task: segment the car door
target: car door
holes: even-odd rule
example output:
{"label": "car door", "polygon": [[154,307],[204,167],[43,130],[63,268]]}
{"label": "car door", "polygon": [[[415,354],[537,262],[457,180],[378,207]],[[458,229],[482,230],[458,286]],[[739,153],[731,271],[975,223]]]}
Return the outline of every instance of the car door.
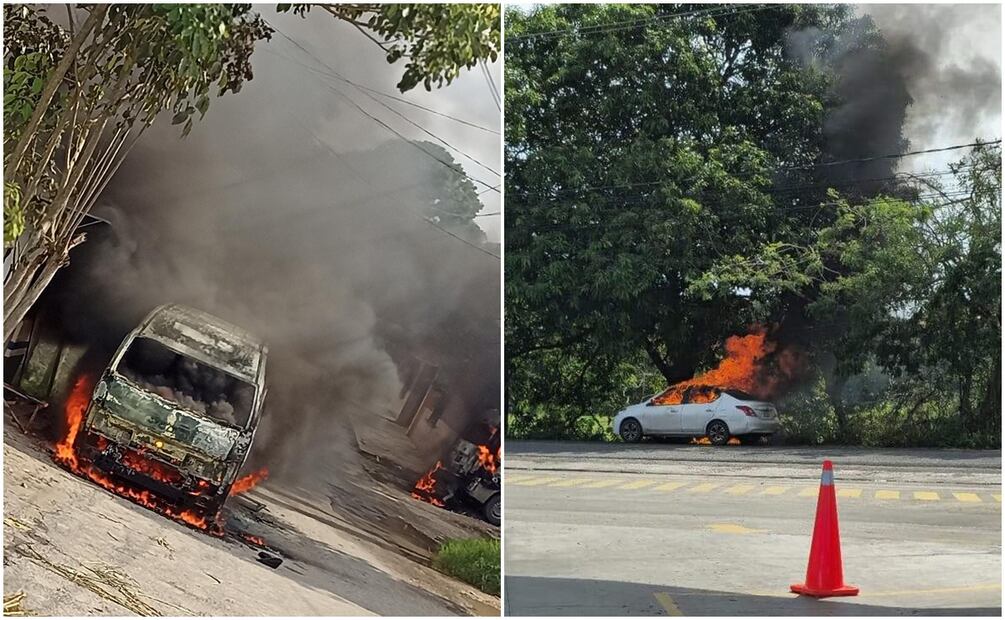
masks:
{"label": "car door", "polygon": [[715,416],[717,402],[721,396],[720,392],[716,391],[712,400],[708,402],[694,402],[707,400],[702,398],[696,398],[696,394],[689,389],[684,396],[680,413],[681,428],[684,433],[698,435],[703,435],[708,424]]}
{"label": "car door", "polygon": [[681,405],[672,404],[668,405],[662,404],[656,404],[659,396],[649,400],[645,409],[646,413],[643,425],[646,432],[662,434],[673,434],[681,432],[681,426],[680,413]]}

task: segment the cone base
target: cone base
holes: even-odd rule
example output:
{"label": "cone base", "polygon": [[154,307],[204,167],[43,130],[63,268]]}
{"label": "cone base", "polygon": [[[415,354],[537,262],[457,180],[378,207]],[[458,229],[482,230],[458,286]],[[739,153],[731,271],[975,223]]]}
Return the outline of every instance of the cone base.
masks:
{"label": "cone base", "polygon": [[795,584],[790,586],[790,590],[797,594],[819,598],[842,596],[855,596],[859,594],[859,588],[845,585],[830,589],[819,589],[811,588],[803,584]]}

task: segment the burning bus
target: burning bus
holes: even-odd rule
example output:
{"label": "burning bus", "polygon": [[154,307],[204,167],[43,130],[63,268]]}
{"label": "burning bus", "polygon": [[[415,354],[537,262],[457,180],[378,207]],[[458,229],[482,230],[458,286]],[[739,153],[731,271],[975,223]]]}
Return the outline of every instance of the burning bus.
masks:
{"label": "burning bus", "polygon": [[66,435],[56,448],[56,459],[71,469],[112,490],[196,526],[210,528],[231,491],[247,485],[237,477],[248,456],[265,397],[266,346],[252,335],[209,314],[179,305],[157,307],[125,339],[92,389],[79,379],[67,405]]}

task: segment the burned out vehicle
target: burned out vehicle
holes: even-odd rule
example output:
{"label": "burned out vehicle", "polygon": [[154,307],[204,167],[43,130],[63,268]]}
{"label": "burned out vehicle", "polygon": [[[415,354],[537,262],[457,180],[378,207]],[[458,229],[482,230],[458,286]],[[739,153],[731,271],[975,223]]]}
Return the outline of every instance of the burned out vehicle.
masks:
{"label": "burned out vehicle", "polygon": [[444,467],[445,473],[441,479],[447,492],[443,499],[446,501],[452,499],[475,505],[485,520],[495,526],[499,526],[501,521],[501,496],[499,452],[497,447],[493,450],[487,446],[475,444],[461,438],[452,450]]}
{"label": "burned out vehicle", "polygon": [[103,472],[153,493],[182,510],[192,510],[203,516],[217,515],[249,453],[258,423],[266,390],[264,383],[267,347],[252,335],[209,314],[179,305],[167,305],[156,308],[124,340],[96,385],[75,442],[75,452]]}

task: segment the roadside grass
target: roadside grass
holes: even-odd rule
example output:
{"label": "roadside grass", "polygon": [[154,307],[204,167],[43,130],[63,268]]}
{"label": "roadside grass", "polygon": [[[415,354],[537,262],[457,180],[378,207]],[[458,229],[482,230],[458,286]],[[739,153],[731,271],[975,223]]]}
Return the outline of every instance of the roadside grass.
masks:
{"label": "roadside grass", "polygon": [[499,539],[482,538],[480,539],[449,539],[441,546],[433,561],[434,568],[474,586],[485,592],[496,596],[500,594],[501,549]]}

